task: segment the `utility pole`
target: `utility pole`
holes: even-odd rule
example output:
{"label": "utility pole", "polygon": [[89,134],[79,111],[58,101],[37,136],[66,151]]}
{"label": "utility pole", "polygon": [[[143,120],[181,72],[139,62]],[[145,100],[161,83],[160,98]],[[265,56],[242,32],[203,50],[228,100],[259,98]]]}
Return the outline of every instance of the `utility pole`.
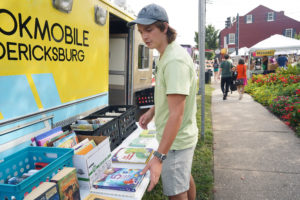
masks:
{"label": "utility pole", "polygon": [[237,12],[236,25],[236,32],[235,43],[236,55],[240,54],[239,53],[239,15]]}
{"label": "utility pole", "polygon": [[198,37],[199,57],[199,68],[200,66],[199,75],[199,90],[198,94],[201,95],[201,139],[204,140],[204,135],[205,129],[204,124],[205,126],[205,0],[199,0],[198,19],[199,24],[198,29]]}

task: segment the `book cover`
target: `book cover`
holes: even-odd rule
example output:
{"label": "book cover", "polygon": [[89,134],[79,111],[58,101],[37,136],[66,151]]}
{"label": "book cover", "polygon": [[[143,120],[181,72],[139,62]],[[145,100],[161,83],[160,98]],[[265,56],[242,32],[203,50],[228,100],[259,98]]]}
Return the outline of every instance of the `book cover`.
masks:
{"label": "book cover", "polygon": [[93,131],[101,126],[98,124],[72,124],[71,127],[72,130],[77,131]]}
{"label": "book cover", "polygon": [[134,147],[145,147],[149,144],[151,143],[152,138],[148,138],[144,137],[146,138],[140,137],[136,137],[138,138],[133,139],[130,144],[129,146]]}
{"label": "book cover", "polygon": [[142,181],[144,176],[145,175],[139,175],[142,170],[138,169],[116,168],[112,168],[105,170],[105,171],[99,179],[93,183],[93,187],[97,189],[97,188],[108,189],[124,191],[131,192],[135,192]]}
{"label": "book cover", "polygon": [[31,192],[23,199],[25,200],[59,200],[59,195],[57,187],[57,184],[52,182],[44,182],[41,184]]}
{"label": "book cover", "polygon": [[[75,151],[79,149],[89,142],[89,140],[90,139],[86,138],[71,148],[75,149],[73,150]],[[78,136],[77,137],[78,139]]]}
{"label": "book cover", "polygon": [[58,140],[53,143],[53,146],[57,147],[66,148],[71,148],[77,144],[78,143],[78,139],[75,133],[76,132],[72,132],[72,133]]}
{"label": "book cover", "polygon": [[95,147],[96,147],[96,142],[95,144],[94,140],[92,140],[90,141],[77,150],[75,152],[76,155],[84,155],[88,153],[90,151]]}
{"label": "book cover", "polygon": [[138,163],[144,164],[148,162],[153,152],[153,149],[149,148],[136,148],[124,147],[126,148],[121,148],[113,155],[112,160],[113,162],[130,163],[135,163],[140,164]]}
{"label": "book cover", "polygon": [[60,200],[67,200],[71,199],[76,200],[80,200],[80,195],[79,186],[76,173],[76,169],[72,167],[65,167],[60,171],[56,174],[56,175],[52,177],[51,182],[55,182],[57,185],[60,198]]}
{"label": "book cover", "polygon": [[59,131],[57,132],[52,134],[38,141],[37,144],[39,146],[47,146],[47,142],[51,140],[53,138],[63,133],[63,131]]}
{"label": "book cover", "polygon": [[61,127],[57,127],[41,134],[36,136],[35,139],[36,143],[38,143],[38,141],[42,140],[42,139],[47,137],[55,133],[62,131],[62,128]]}
{"label": "book cover", "polygon": [[52,138],[48,141],[46,145],[49,147],[52,147],[54,142],[63,138],[72,133],[72,132],[68,130],[68,131],[63,132],[60,134]]}
{"label": "book cover", "polygon": [[139,136],[142,137],[148,137],[152,138],[156,137],[156,130],[143,130],[140,134]]}
{"label": "book cover", "polygon": [[119,199],[109,197],[107,197],[100,195],[94,194],[90,194],[83,200],[121,200]]}

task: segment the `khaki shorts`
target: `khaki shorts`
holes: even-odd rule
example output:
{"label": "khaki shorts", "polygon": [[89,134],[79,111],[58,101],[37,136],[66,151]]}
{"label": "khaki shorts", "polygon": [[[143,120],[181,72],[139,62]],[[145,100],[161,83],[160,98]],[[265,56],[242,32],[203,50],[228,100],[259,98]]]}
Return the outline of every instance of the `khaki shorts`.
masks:
{"label": "khaki shorts", "polygon": [[171,150],[168,152],[167,159],[163,161],[163,167],[161,176],[163,185],[163,191],[164,195],[169,196],[173,196],[184,192],[188,190],[189,190],[190,177],[193,158],[195,146],[190,148],[181,150]]}

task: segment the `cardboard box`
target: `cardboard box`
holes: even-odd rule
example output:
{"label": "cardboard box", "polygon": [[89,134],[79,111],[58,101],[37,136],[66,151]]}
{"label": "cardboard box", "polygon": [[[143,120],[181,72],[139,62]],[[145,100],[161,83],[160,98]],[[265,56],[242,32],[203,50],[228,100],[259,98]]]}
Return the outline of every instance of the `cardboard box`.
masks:
{"label": "cardboard box", "polygon": [[97,146],[86,154],[84,155],[73,155],[73,164],[76,169],[77,173],[77,175],[80,187],[84,188],[85,189],[90,189],[92,186],[93,182],[97,180],[100,176],[106,169],[111,168],[112,164],[111,157],[111,153],[109,141],[109,137],[105,136],[95,136],[81,135],[77,135],[79,142],[87,138],[90,140],[94,140]]}

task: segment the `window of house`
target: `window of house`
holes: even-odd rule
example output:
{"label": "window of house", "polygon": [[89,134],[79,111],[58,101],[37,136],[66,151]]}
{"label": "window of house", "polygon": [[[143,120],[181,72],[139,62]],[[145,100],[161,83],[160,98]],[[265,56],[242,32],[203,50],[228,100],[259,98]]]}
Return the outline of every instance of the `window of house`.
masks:
{"label": "window of house", "polygon": [[292,39],[293,33],[293,29],[291,28],[287,29],[285,29],[285,36],[287,37],[291,37]]}
{"label": "window of house", "polygon": [[140,44],[142,45],[139,45],[138,50],[138,68],[141,69],[145,69],[149,68],[149,48],[144,45]]}
{"label": "window of house", "polygon": [[229,44],[235,44],[235,33],[230,33],[229,36]]}
{"label": "window of house", "polygon": [[227,38],[228,37],[224,36],[224,48],[228,47],[227,46]]}
{"label": "window of house", "polygon": [[253,22],[252,19],[252,15],[247,15],[246,18],[246,23],[248,24]]}
{"label": "window of house", "polygon": [[268,12],[267,21],[274,21],[274,12]]}

